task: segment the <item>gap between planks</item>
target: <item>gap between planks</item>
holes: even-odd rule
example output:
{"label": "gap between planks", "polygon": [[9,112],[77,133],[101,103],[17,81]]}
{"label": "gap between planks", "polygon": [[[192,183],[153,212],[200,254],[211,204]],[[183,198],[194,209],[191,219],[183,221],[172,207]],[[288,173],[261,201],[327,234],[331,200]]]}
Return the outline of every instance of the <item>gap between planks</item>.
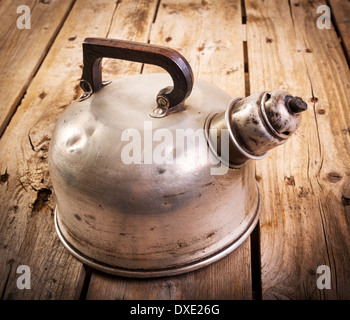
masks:
{"label": "gap between planks", "polygon": [[[251,258],[251,266],[252,288],[252,300],[262,300],[261,272],[261,263],[260,240],[260,223],[259,221],[250,236]],[[245,96],[251,95],[250,86],[249,63],[248,54],[247,29],[246,31],[247,18],[246,11],[245,0],[241,0],[242,31],[243,51],[244,71],[245,83]]]}

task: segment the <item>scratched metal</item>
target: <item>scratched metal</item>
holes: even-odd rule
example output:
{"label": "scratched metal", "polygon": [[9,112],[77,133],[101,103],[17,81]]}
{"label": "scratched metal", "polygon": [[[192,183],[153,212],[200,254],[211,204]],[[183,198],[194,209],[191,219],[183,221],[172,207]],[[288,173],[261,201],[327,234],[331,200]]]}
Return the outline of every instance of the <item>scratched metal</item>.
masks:
{"label": "scratched metal", "polygon": [[[52,139],[49,157],[50,173],[57,202],[56,215],[56,228],[61,239],[70,252],[84,262],[95,268],[114,274],[132,277],[148,277],[167,276],[194,270],[207,265],[229,254],[246,239],[257,223],[260,205],[259,193],[255,178],[255,162],[241,155],[241,166],[230,165],[225,175],[213,175],[210,170],[221,165],[211,163],[217,158],[207,144],[187,143],[186,148],[173,141],[153,141],[151,148],[152,153],[163,142],[165,163],[147,163],[144,157],[142,162],[126,164],[121,157],[124,148],[131,141],[122,141],[122,135],[133,130],[139,130],[143,147],[148,134],[170,130],[175,140],[177,129],[189,129],[200,132],[203,139],[207,139],[204,128],[208,126],[208,118],[224,113],[232,100],[226,93],[203,81],[196,79],[192,92],[181,111],[170,114],[163,118],[153,118],[149,116],[156,106],[155,98],[159,90],[173,84],[168,74],[150,74],[120,79],[102,89],[83,102],[75,102],[66,110],[58,122]],[[244,103],[251,108],[266,100],[266,93],[260,93]],[[278,102],[282,99],[279,93],[271,92]],[[145,123],[153,128],[151,132],[144,132]],[[203,164],[202,157],[208,154],[208,161]],[[267,152],[260,146],[252,150]],[[140,149],[143,157],[148,155]],[[235,162],[230,153],[230,162]]]}

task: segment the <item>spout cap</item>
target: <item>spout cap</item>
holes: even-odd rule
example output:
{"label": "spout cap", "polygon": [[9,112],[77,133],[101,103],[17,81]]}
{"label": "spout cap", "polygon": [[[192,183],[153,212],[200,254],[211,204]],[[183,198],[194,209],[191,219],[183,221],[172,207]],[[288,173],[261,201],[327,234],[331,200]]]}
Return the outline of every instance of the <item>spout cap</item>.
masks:
{"label": "spout cap", "polygon": [[301,113],[307,109],[307,104],[299,97],[290,95],[288,92],[280,90],[274,90],[276,91],[265,92],[262,99],[262,109],[265,122],[269,128],[277,137],[282,139],[286,139],[292,134],[296,131],[300,124],[301,120]]}
{"label": "spout cap", "polygon": [[307,103],[305,102],[299,97],[286,96],[285,100],[285,104],[288,106],[291,111],[295,113],[299,113],[304,111],[307,110]]}

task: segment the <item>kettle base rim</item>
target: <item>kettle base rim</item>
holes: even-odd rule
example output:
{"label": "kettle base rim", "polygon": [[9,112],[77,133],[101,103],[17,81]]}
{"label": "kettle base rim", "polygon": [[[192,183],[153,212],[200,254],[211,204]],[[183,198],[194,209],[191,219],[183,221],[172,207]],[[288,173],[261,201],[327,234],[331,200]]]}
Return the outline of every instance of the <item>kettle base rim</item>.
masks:
{"label": "kettle base rim", "polygon": [[258,223],[261,209],[261,197],[258,183],[257,186],[257,193],[258,201],[252,217],[243,232],[232,242],[230,244],[206,257],[188,264],[180,265],[168,268],[156,269],[128,269],[110,265],[87,256],[75,248],[63,235],[59,225],[58,218],[59,213],[57,205],[55,208],[54,213],[54,219],[56,232],[60,240],[68,251],[76,258],[83,263],[95,269],[112,275],[133,278],[153,278],[174,276],[197,270],[205,267],[227,256],[240,246],[248,237],[252,232],[257,224]]}

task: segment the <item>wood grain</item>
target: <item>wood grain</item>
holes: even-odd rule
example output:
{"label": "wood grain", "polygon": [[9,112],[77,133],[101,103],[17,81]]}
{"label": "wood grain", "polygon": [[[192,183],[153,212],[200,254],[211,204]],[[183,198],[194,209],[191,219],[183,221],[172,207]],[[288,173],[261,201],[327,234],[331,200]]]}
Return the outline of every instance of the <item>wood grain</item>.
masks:
{"label": "wood grain", "polygon": [[349,64],[350,54],[350,1],[338,0],[329,0],[331,11],[331,15],[340,35],[341,39],[343,43],[343,48],[345,49],[347,58]]}
{"label": "wood grain", "polygon": [[[84,271],[81,263],[70,255],[59,240],[54,228],[53,210],[55,202],[47,166],[47,154],[53,129],[59,116],[80,93],[79,82],[81,75],[82,52],[81,45],[83,39],[89,36],[105,37],[114,22],[117,5],[114,0],[92,1],[78,0],[74,6],[38,72],[28,88],[27,92],[0,141],[0,172],[1,176],[0,193],[0,287],[1,297],[5,299],[71,299],[79,297],[82,284],[80,273]],[[18,276],[15,271],[21,264],[30,266],[31,274],[31,290],[18,290],[16,283]],[[107,66],[104,74],[109,75]]]}
{"label": "wood grain", "polygon": [[[193,70],[195,77],[203,79],[221,88],[234,97],[239,96],[244,96],[244,76],[243,47],[241,31],[241,14],[240,1],[227,2],[223,0],[213,2],[212,1],[176,1],[161,1],[156,19],[151,31],[150,42],[154,44],[169,46],[178,51],[188,60]],[[175,299],[252,299],[250,253],[250,243],[248,238],[235,252],[223,259],[203,269],[179,276],[155,279],[146,279],[142,280],[113,277],[97,272],[93,272],[86,299],[158,299],[162,300]],[[146,64],[142,72],[146,73],[157,72],[165,72],[161,69]],[[235,29],[231,26],[239,26]]]}
{"label": "wood grain", "polygon": [[[1,18],[0,33],[0,94],[1,98],[0,109],[0,136],[5,129],[18,104],[25,93],[29,84],[39,67],[62,25],[75,0],[61,1],[15,0],[13,1],[2,1],[0,5],[0,14]],[[16,24],[17,20],[22,14],[17,12],[17,8],[24,4],[30,8],[31,14],[31,24],[30,29],[19,29]]]}
{"label": "wood grain", "polygon": [[[302,126],[297,133],[282,146],[270,152],[267,158],[258,163],[257,174],[263,193],[263,208],[260,222],[262,295],[263,299],[350,299],[350,281],[349,264],[350,260],[349,205],[349,193],[350,159],[349,72],[343,52],[334,29],[318,29],[316,25],[317,17],[316,9],[323,1],[278,1],[267,0],[262,2],[246,0],[247,24],[247,40],[250,84],[251,92],[266,89],[284,89],[304,98],[308,102],[309,110],[304,113]],[[328,265],[331,271],[331,289],[318,289],[316,283],[319,276],[316,272],[319,265]]]}
{"label": "wood grain", "polygon": [[246,241],[242,246],[230,255],[215,263],[205,268],[185,274],[177,276],[152,279],[131,279],[112,276],[98,272],[93,273],[87,295],[87,299],[97,299],[138,300],[207,300],[205,299],[213,300],[217,299],[221,300],[234,299],[251,299],[251,293],[250,272],[249,267],[245,268],[239,264],[244,261],[249,263],[250,259],[249,241]]}

